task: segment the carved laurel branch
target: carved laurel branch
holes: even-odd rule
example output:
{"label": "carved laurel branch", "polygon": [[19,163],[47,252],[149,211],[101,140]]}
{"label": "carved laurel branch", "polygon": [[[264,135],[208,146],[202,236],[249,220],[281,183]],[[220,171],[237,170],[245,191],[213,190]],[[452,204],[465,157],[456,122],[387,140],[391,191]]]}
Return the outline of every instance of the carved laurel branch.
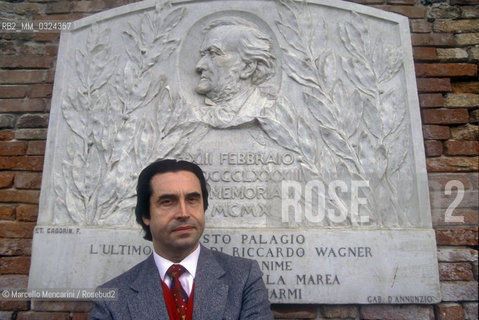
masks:
{"label": "carved laurel branch", "polygon": [[[368,205],[364,207],[372,222],[381,225],[407,225],[409,222],[400,203],[398,195],[399,186],[404,179],[400,172],[408,171],[404,165],[407,154],[407,126],[404,121],[406,108],[403,96],[392,87],[385,91],[390,80],[394,78],[402,67],[400,51],[385,47],[380,38],[372,45],[369,38],[369,31],[359,15],[352,13],[352,21],[338,26],[340,38],[350,56],[342,57],[332,50],[327,49],[327,27],[324,21],[313,21],[307,4],[281,0],[278,11],[280,19],[275,22],[277,27],[288,46],[282,48],[284,55],[284,67],[289,77],[303,87],[303,99],[310,113],[306,115],[299,115],[293,106],[279,103],[274,120],[270,121],[276,128],[275,140],[281,140],[301,156],[303,167],[314,176],[327,182],[337,179],[369,181],[370,187],[366,193]],[[347,202],[340,198],[334,205],[347,217]],[[337,70],[340,66],[348,76],[349,81],[339,80]],[[298,130],[286,130],[289,118],[296,119],[292,125]],[[386,215],[372,215],[386,211]]]}
{"label": "carved laurel branch", "polygon": [[55,189],[61,204],[67,211],[72,221],[79,224],[93,225],[98,224],[132,224],[136,175],[145,165],[159,157],[164,157],[173,152],[177,152],[184,146],[178,143],[196,127],[188,122],[187,109],[181,100],[173,98],[165,76],[160,76],[155,67],[176,50],[178,41],[168,37],[169,32],[178,25],[184,15],[184,8],[171,9],[169,3],[156,6],[155,12],[143,14],[138,28],[131,24],[122,34],[128,60],[124,67],[117,70],[119,58],[111,55],[109,43],[110,29],[101,30],[95,25],[90,29],[85,50],[77,50],[76,73],[80,83],[79,88],[71,88],[62,108],[64,118],[72,133],[67,144],[67,153],[62,165],[62,173],[58,173],[55,178]]}

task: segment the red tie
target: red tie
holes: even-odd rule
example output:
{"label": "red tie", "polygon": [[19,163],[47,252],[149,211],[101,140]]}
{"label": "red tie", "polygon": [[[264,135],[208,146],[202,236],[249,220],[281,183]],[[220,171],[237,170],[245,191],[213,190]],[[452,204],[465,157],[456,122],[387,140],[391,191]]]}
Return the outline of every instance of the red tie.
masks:
{"label": "red tie", "polygon": [[180,319],[185,320],[186,318],[187,306],[188,296],[181,285],[179,278],[186,270],[184,267],[178,264],[174,264],[167,270],[167,274],[173,279],[170,289],[172,293],[177,309]]}

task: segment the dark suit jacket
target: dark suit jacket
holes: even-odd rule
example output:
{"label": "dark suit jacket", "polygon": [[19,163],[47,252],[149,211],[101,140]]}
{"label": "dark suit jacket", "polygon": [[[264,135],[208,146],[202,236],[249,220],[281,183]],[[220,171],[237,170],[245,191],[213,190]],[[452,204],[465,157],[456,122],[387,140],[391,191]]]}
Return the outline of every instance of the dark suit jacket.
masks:
{"label": "dark suit jacket", "polygon": [[[201,249],[195,278],[193,304],[193,320],[250,319],[273,319],[262,274],[256,261],[227,255],[219,252],[210,250],[202,246]],[[167,308],[164,299],[160,277],[153,256],[151,256],[123,274],[101,286],[103,288],[118,288],[118,301],[97,301],[90,314],[90,319],[126,319],[151,320],[169,319]]]}

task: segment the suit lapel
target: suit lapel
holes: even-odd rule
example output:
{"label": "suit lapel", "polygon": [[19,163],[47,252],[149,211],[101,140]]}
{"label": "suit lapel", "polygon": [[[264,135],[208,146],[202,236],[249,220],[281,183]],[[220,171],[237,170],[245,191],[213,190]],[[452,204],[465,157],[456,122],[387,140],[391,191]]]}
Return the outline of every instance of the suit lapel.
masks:
{"label": "suit lapel", "polygon": [[202,246],[201,249],[195,278],[193,308],[193,319],[203,319],[206,317],[209,319],[222,319],[226,305],[228,292],[228,286],[221,278],[225,273],[224,269],[220,266],[213,255],[210,250]]}
{"label": "suit lapel", "polygon": [[163,291],[161,283],[161,279],[158,273],[158,271],[152,255],[143,263],[143,267],[140,271],[137,278],[131,285],[131,289],[136,292],[128,302],[128,305],[132,319],[145,320],[149,320],[168,319],[168,311],[164,300]]}

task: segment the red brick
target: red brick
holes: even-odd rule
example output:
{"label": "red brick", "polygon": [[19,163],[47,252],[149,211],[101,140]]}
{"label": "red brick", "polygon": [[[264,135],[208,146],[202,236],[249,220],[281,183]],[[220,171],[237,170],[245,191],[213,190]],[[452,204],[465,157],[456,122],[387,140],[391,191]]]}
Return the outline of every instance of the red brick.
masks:
{"label": "red brick", "polygon": [[278,304],[276,305],[272,305],[272,310],[275,318],[286,319],[315,319],[317,314],[316,308],[314,306],[302,305],[294,305]]}
{"label": "red brick", "polygon": [[29,91],[28,96],[31,98],[51,98],[52,94],[53,86],[52,84],[35,84],[37,85],[32,85],[29,87]]}
{"label": "red brick", "polygon": [[26,205],[20,205],[22,206],[18,206],[16,210],[16,214],[17,220],[21,221],[34,222],[37,220],[38,212],[38,206]]}
{"label": "red brick", "polygon": [[4,56],[0,61],[0,68],[17,69],[47,69],[53,67],[55,59],[54,57],[34,56]]}
{"label": "red brick", "polygon": [[71,12],[72,8],[72,2],[70,1],[57,1],[59,2],[48,3],[46,8],[45,13],[50,14],[67,13]]}
{"label": "red brick", "polygon": [[411,35],[412,46],[434,46],[432,47],[441,46],[452,46],[456,45],[456,40],[453,34],[446,33],[432,34],[416,33]]}
{"label": "red brick", "polygon": [[454,156],[455,155],[479,155],[479,142],[477,141],[446,141],[445,144],[445,154]]}
{"label": "red brick", "polygon": [[413,56],[415,60],[437,60],[437,56],[436,49],[433,47],[414,47],[413,50]]}
{"label": "red brick", "polygon": [[12,142],[4,142],[0,141],[0,155],[3,156],[7,155],[8,156],[13,156],[24,155],[26,151],[26,143],[24,142],[10,141]]}
{"label": "red brick", "polygon": [[443,107],[444,105],[444,99],[442,94],[438,93],[433,93],[431,94],[419,94],[420,107],[426,107],[424,108],[433,107]]}
{"label": "red brick", "polygon": [[19,117],[19,118],[17,122],[17,128],[36,128],[47,127],[48,125],[48,121],[49,117],[48,114],[24,114]]}
{"label": "red brick", "polygon": [[36,223],[24,222],[12,222],[8,221],[6,222],[0,222],[0,238],[24,238],[31,239],[33,235],[33,231]]}
{"label": "red brick", "polygon": [[44,111],[45,107],[45,102],[41,99],[0,99],[0,112],[35,112]]}
{"label": "red brick", "polygon": [[45,54],[48,56],[57,56],[58,50],[58,45],[48,45],[47,43],[45,50],[46,50]]}
{"label": "red brick", "polygon": [[464,263],[439,263],[439,273],[441,281],[468,281],[473,279],[472,267],[470,263],[462,262]]}
{"label": "red brick", "polygon": [[10,256],[27,255],[31,255],[31,249],[32,243],[31,239],[0,239],[0,256]]}
{"label": "red brick", "polygon": [[[454,209],[451,213],[447,212],[447,208],[437,209],[432,208],[431,213],[432,219],[432,223],[433,227],[437,227],[442,226],[442,227],[453,226],[477,226],[479,223],[479,211],[476,209],[464,209],[458,208]],[[446,213],[448,216],[448,220],[446,223]],[[457,221],[455,217],[459,217]]]}
{"label": "red brick", "polygon": [[423,117],[423,124],[463,124],[468,123],[469,119],[469,114],[467,109],[427,109],[422,111]]}
{"label": "red brick", "polygon": [[401,14],[410,18],[424,18],[425,16],[425,9],[424,7],[412,6],[398,6],[383,5],[379,6],[374,6],[376,7],[383,10]]}
{"label": "red brick", "polygon": [[417,19],[419,20],[410,20],[410,22],[411,32],[416,33],[430,33],[432,30],[432,23],[429,22],[421,19]]}
{"label": "red brick", "polygon": [[15,208],[12,206],[2,206],[4,205],[0,206],[0,220],[14,220],[15,218]]}
{"label": "red brick", "polygon": [[45,148],[46,142],[44,141],[30,141],[28,142],[27,155],[44,155],[45,153]]}
{"label": "red brick", "polygon": [[55,74],[55,70],[49,70],[47,74],[47,77],[45,82],[48,83],[53,83],[54,81]]}
{"label": "red brick", "polygon": [[365,319],[370,320],[374,319],[391,320],[399,320],[422,319],[427,319],[434,320],[434,312],[432,306],[424,305],[362,305],[360,308],[360,319]]}
{"label": "red brick", "polygon": [[428,179],[429,187],[431,191],[444,191],[446,184],[453,180],[457,181],[462,184],[464,189],[470,189],[474,187],[470,180],[476,179],[472,173],[428,173]]}
{"label": "red brick", "polygon": [[29,312],[19,312],[16,319],[19,320],[69,320],[69,313],[61,312],[39,312],[41,313],[28,311]]}
{"label": "red brick", "polygon": [[423,125],[423,133],[424,139],[442,140],[446,140],[450,138],[450,131],[449,127],[445,126],[433,125]]}
{"label": "red brick", "polygon": [[59,40],[60,34],[59,30],[58,32],[49,32],[35,33],[34,40],[38,42],[51,42]]}
{"label": "red brick", "polygon": [[2,85],[4,86],[0,86],[0,98],[21,98],[25,97],[27,89],[27,86],[9,85]]}
{"label": "red brick", "polygon": [[20,256],[16,257],[0,257],[0,274],[28,274],[30,265],[30,257]]}
{"label": "red brick", "polygon": [[466,227],[463,228],[449,229],[439,228],[435,230],[437,243],[438,245],[465,246],[473,246],[478,244],[478,230],[476,226],[476,228]]}
{"label": "red brick", "polygon": [[[0,310],[20,311],[23,310],[29,310],[29,305],[30,305],[29,301],[22,301],[4,300],[0,300]],[[12,317],[7,319],[16,319]]]}
{"label": "red brick", "polygon": [[22,173],[17,173],[15,177],[15,188],[20,189],[40,189],[41,183],[42,174],[41,173],[33,172],[20,172]]}
{"label": "red brick", "polygon": [[[13,178],[14,178],[14,174],[10,172],[0,172],[0,188],[7,188],[12,186]],[[2,144],[0,141],[0,148]]]}
{"label": "red brick", "polygon": [[437,305],[437,310],[438,320],[449,320],[453,319],[458,320],[464,319],[464,311],[461,305],[457,303],[443,303],[445,304],[441,304]]}
{"label": "red brick", "polygon": [[417,78],[417,83],[418,91],[421,92],[449,92],[452,90],[451,83],[449,78],[419,78],[418,80]]}
{"label": "red brick", "polygon": [[75,1],[73,4],[73,12],[96,12],[106,8],[106,4],[102,1]]}
{"label": "red brick", "polygon": [[53,14],[42,16],[34,16],[33,22],[34,21],[68,21],[72,21],[80,19],[84,17],[84,16],[85,15],[76,13],[77,14]]}
{"label": "red brick", "polygon": [[14,139],[15,135],[15,133],[13,131],[9,130],[2,130],[4,131],[0,131],[0,141],[9,141]]}
{"label": "red brick", "polygon": [[43,156],[17,156],[15,157],[0,157],[0,170],[16,170],[37,171],[41,171],[43,167]]}
{"label": "red brick", "polygon": [[416,77],[451,77],[470,76],[472,77],[477,76],[477,65],[473,64],[463,63],[438,63],[434,64],[420,63],[415,63]]}
{"label": "red brick", "polygon": [[427,158],[426,160],[427,168],[428,172],[477,172],[479,169],[479,157],[457,157],[445,158],[442,157],[438,158]]}
{"label": "red brick", "polygon": [[[454,187],[450,195],[447,195],[442,192],[430,192],[431,204],[431,208],[446,208],[450,207],[453,201],[457,199],[457,189]],[[459,208],[466,208],[468,209],[476,207],[478,203],[476,199],[479,199],[479,195],[477,190],[463,190],[460,201],[456,207]]]}
{"label": "red brick", "polygon": [[32,301],[31,310],[36,311],[53,311],[57,312],[64,311],[85,312],[89,312],[93,307],[94,303],[87,301]]}
{"label": "red brick", "polygon": [[27,288],[28,286],[28,276],[24,275],[3,275],[1,276],[0,277],[0,288]]}
{"label": "red brick", "polygon": [[72,316],[72,320],[88,320],[89,318],[89,314],[87,313],[73,313]]}
{"label": "red brick", "polygon": [[20,190],[4,189],[0,189],[0,202],[11,203],[19,203],[38,204],[39,192],[34,190]]}
{"label": "red brick", "polygon": [[434,157],[441,156],[442,154],[442,144],[440,141],[432,140],[426,140],[425,143],[425,148],[426,156],[430,157]]}
{"label": "red brick", "polygon": [[43,83],[47,76],[47,70],[0,70],[0,84],[20,84],[39,83]]}

